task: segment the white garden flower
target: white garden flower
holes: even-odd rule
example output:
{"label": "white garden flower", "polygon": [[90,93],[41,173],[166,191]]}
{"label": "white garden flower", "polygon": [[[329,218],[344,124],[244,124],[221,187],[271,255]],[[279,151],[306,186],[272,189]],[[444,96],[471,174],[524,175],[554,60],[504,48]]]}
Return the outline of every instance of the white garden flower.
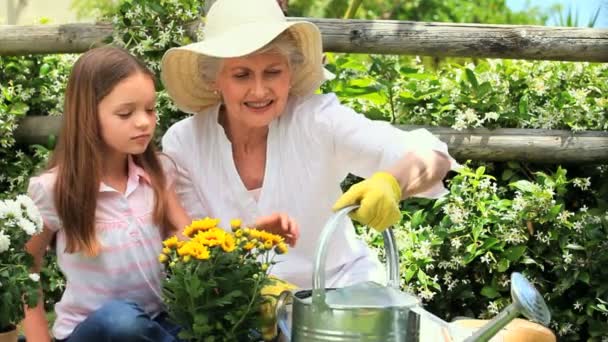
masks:
{"label": "white garden flower", "polygon": [[565,251],[563,255],[563,259],[566,264],[571,264],[572,262],[572,256],[569,251]]}
{"label": "white garden flower", "polygon": [[0,231],[0,253],[1,253],[8,250],[10,247],[10,240],[9,236],[5,235],[4,232],[5,231]]}
{"label": "white garden flower", "polygon": [[493,302],[490,302],[487,308],[488,311],[493,315],[497,315],[499,312],[499,307],[496,301],[491,301]]}
{"label": "white garden flower", "polygon": [[29,197],[25,195],[20,195],[15,199],[21,206],[25,207],[25,212],[27,216],[35,225],[35,233],[41,232],[43,227],[43,221],[39,211],[33,200]]}
{"label": "white garden flower", "polygon": [[29,276],[29,278],[35,282],[38,282],[40,279],[40,275],[37,273],[30,273]]}
{"label": "white garden flower", "polygon": [[18,226],[22,229],[30,236],[34,235],[34,234],[38,233],[38,231],[36,225],[29,220],[24,218],[20,218],[17,222]]}
{"label": "white garden flower", "polygon": [[17,202],[13,200],[6,200],[2,202],[0,202],[0,218],[13,218],[17,219],[21,217],[22,216],[20,204]]}

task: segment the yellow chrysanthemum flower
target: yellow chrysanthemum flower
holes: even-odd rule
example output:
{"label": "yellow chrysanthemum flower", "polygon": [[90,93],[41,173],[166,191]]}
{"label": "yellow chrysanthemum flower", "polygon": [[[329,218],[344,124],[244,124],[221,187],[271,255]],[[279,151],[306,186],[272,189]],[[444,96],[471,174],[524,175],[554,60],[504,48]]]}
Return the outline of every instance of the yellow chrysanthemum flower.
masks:
{"label": "yellow chrysanthemum flower", "polygon": [[188,243],[184,243],[177,251],[178,255],[181,256],[189,255],[192,248],[191,247],[192,243],[190,242],[186,242]]}
{"label": "yellow chrysanthemum flower", "polygon": [[191,260],[191,256],[190,255],[186,255],[184,256],[183,257],[183,262],[187,262]]}
{"label": "yellow chrysanthemum flower", "polygon": [[250,241],[246,243],[243,247],[244,250],[249,251],[253,249],[254,247],[255,249],[256,243]]}
{"label": "yellow chrysanthemum flower", "polygon": [[192,238],[192,237],[197,231],[197,230],[193,228],[193,227],[189,225],[190,226],[186,226],[183,231],[183,235],[187,237]]}
{"label": "yellow chrysanthemum flower", "polygon": [[207,231],[201,232],[196,235],[194,239],[197,242],[206,246],[211,247],[217,246],[222,244],[225,238],[226,234],[223,230],[219,229],[212,229]]}
{"label": "yellow chrysanthemum flower", "polygon": [[264,243],[264,248],[267,250],[269,250],[273,248],[274,246],[274,242],[271,240],[266,240]]}
{"label": "yellow chrysanthemum flower", "polygon": [[174,248],[178,247],[179,243],[179,241],[177,237],[175,236],[173,236],[163,241],[163,245],[167,248]]}
{"label": "yellow chrysanthemum flower", "polygon": [[210,255],[210,252],[208,248],[202,245],[198,244],[193,244],[190,253],[191,256],[199,260],[205,260],[209,259]]}
{"label": "yellow chrysanthemum flower", "polygon": [[169,254],[171,253],[171,249],[166,247],[162,249],[162,252],[165,254]]}
{"label": "yellow chrysanthemum flower", "polygon": [[203,218],[205,219],[196,220],[191,223],[191,226],[195,229],[199,231],[204,231],[213,228],[217,227],[220,221],[219,219],[214,219],[207,217]]}
{"label": "yellow chrysanthemum flower", "polygon": [[168,256],[165,254],[160,254],[158,258],[158,259],[160,263],[164,263],[168,260]]}
{"label": "yellow chrysanthemum flower", "polygon": [[278,254],[283,254],[287,253],[288,249],[287,245],[283,242],[277,244],[275,248],[275,252]]}
{"label": "yellow chrysanthemum flower", "polygon": [[221,246],[224,251],[229,253],[235,250],[236,246],[235,240],[233,236],[228,234],[226,236],[225,234],[224,240],[221,245]]}
{"label": "yellow chrysanthemum flower", "polygon": [[238,230],[235,232],[235,236],[238,238],[242,237],[244,235],[243,230]]}
{"label": "yellow chrysanthemum flower", "polygon": [[242,220],[240,219],[234,219],[230,221],[230,225],[233,231],[239,230],[240,229],[242,224]]}

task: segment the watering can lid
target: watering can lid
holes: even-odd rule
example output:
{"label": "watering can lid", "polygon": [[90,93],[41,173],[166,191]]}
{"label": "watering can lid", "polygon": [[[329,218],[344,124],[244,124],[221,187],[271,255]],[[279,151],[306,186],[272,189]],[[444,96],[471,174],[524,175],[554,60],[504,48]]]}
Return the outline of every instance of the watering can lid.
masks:
{"label": "watering can lid", "polygon": [[415,306],[420,304],[419,299],[415,296],[402,292],[394,288],[384,286],[372,281],[368,281],[326,292],[325,300],[327,305],[331,307],[352,308],[377,308],[400,307],[408,307]]}

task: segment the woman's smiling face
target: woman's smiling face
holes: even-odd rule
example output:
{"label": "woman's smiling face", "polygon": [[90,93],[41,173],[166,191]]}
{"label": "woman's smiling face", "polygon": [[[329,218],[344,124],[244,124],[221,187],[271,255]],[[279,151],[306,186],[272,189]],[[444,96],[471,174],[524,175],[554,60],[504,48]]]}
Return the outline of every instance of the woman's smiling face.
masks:
{"label": "woman's smiling face", "polygon": [[228,120],[241,126],[249,128],[258,128],[268,126],[272,120],[281,115],[286,105],[289,94],[291,78],[291,72],[287,58],[280,53],[272,52],[267,52],[243,57],[223,59],[220,71],[216,79],[216,87],[222,97]]}

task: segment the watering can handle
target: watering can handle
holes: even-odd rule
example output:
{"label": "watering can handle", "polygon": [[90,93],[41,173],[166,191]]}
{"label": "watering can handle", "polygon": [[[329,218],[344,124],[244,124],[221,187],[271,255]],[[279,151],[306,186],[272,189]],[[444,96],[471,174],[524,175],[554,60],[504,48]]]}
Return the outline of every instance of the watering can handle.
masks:
{"label": "watering can handle", "polygon": [[288,342],[291,338],[291,333],[290,329],[288,325],[288,319],[289,319],[286,307],[287,307],[289,298],[291,300],[293,295],[290,291],[286,290],[281,293],[277,301],[276,308],[275,316],[277,320],[277,324],[280,332],[284,335]]}
{"label": "watering can handle", "polygon": [[[325,264],[329,243],[333,234],[343,220],[346,215],[360,206],[352,205],[341,209],[331,216],[323,228],[319,241],[315,257],[315,261],[313,271],[313,303],[317,304],[325,304]],[[395,243],[394,235],[392,229],[389,228],[383,231],[384,246],[386,254],[387,264],[388,286],[398,289],[400,280],[399,273],[399,265],[398,252]]]}

